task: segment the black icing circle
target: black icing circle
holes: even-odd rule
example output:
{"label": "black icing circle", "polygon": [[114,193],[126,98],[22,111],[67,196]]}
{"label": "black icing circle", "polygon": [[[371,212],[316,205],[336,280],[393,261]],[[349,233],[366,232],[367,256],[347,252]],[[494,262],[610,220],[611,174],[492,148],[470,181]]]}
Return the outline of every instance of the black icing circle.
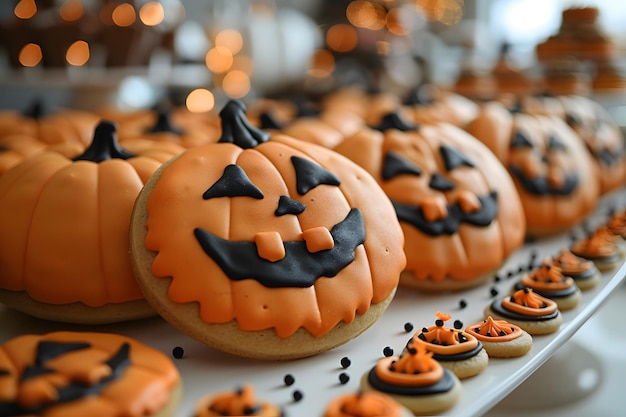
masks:
{"label": "black icing circle", "polygon": [[510,311],[506,309],[502,306],[502,300],[495,300],[491,305],[491,309],[496,313],[500,315],[509,319],[515,320],[528,321],[544,321],[553,319],[557,317],[559,313],[558,309],[551,314],[538,316],[530,316],[517,313]]}
{"label": "black icing circle", "polygon": [[449,391],[453,388],[455,381],[450,371],[444,368],[444,374],[440,381],[432,385],[424,386],[401,386],[390,384],[381,380],[376,374],[374,367],[369,372],[367,380],[374,389],[387,393],[399,395],[416,396],[432,395],[444,393]]}
{"label": "black icing circle", "polygon": [[[565,298],[570,296],[574,294],[579,290],[577,288],[574,284],[569,287],[561,290],[541,290],[533,288],[533,291],[537,294],[550,299],[559,298]],[[519,280],[514,286],[514,290],[523,290],[526,286]]]}
{"label": "black icing circle", "polygon": [[432,358],[442,362],[448,362],[464,360],[468,359],[477,355],[484,348],[479,340],[478,343],[476,347],[472,350],[456,354],[440,354],[434,353]]}

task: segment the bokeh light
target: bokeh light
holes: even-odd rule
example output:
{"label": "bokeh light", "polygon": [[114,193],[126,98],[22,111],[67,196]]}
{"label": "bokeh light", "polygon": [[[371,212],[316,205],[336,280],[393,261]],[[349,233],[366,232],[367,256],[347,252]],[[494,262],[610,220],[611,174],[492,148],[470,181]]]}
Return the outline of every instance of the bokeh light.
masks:
{"label": "bokeh light", "polygon": [[114,10],[112,11],[111,18],[114,24],[120,27],[127,27],[132,25],[136,20],[136,12],[134,7],[129,3],[123,3],[116,6]]}
{"label": "bokeh light", "polygon": [[226,48],[234,55],[238,53],[242,49],[243,45],[243,39],[241,33],[236,30],[232,29],[226,29],[221,31],[216,35],[215,40],[215,45]]}
{"label": "bokeh light", "polygon": [[42,58],[42,51],[39,45],[33,43],[29,43],[24,45],[20,51],[18,57],[20,64],[26,67],[35,67],[41,62]]}
{"label": "bokeh light", "polygon": [[209,112],[214,109],[215,102],[215,98],[212,92],[206,89],[199,88],[194,90],[189,93],[186,99],[186,106],[189,111],[195,113],[204,113]]}
{"label": "bokeh light", "polygon": [[62,20],[66,22],[72,22],[77,21],[83,16],[84,12],[84,7],[81,0],[66,0],[59,9],[59,15]]}
{"label": "bokeh light", "polygon": [[353,50],[358,45],[358,35],[354,27],[346,24],[335,24],[329,28],[326,34],[326,43],[328,47],[335,51],[344,53]]}
{"label": "bokeh light", "polygon": [[382,5],[362,0],[356,0],[347,5],[346,12],[346,16],[349,22],[353,25],[360,28],[364,28],[372,30],[379,30],[384,27],[386,18],[386,11]]}
{"label": "bokeh light", "polygon": [[163,22],[164,18],[164,11],[163,7],[161,3],[156,1],[152,1],[143,5],[139,10],[139,15],[141,22],[147,26],[155,26]]}
{"label": "bokeh light", "polygon": [[14,13],[16,17],[26,20],[32,18],[37,12],[37,8],[35,0],[20,0],[16,5],[14,9]]}
{"label": "bokeh light", "polygon": [[228,48],[221,46],[215,46],[208,51],[206,55],[205,62],[208,69],[215,73],[223,73],[229,70],[233,63],[233,56],[231,52]]}
{"label": "bokeh light", "polygon": [[240,70],[234,70],[227,73],[224,77],[222,81],[222,89],[229,97],[234,98],[241,98],[245,96],[250,91],[251,85],[250,77],[244,72]]}
{"label": "bokeh light", "polygon": [[88,61],[90,57],[90,53],[89,46],[85,41],[80,40],[75,42],[67,49],[66,56],[66,60],[70,65],[75,66],[81,66],[85,65]]}
{"label": "bokeh light", "polygon": [[307,70],[307,74],[313,77],[318,78],[324,78],[330,76],[333,72],[335,68],[335,60],[333,55],[328,51],[323,49],[315,51],[312,57],[310,68]]}

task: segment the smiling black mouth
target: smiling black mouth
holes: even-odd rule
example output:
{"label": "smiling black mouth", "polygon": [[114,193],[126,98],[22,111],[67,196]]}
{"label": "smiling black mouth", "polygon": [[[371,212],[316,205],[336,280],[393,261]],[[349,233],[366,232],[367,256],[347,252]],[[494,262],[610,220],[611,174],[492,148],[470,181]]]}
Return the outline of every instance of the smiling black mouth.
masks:
{"label": "smiling black mouth", "polygon": [[509,169],[512,174],[518,181],[525,191],[531,194],[538,195],[542,195],[565,196],[569,195],[578,187],[579,179],[576,174],[569,174],[565,176],[562,185],[558,187],[552,185],[545,176],[538,176],[533,178],[529,178],[523,174],[522,170],[515,166],[510,166]]}
{"label": "smiling black mouth", "polygon": [[450,235],[457,233],[460,226],[464,223],[476,226],[485,227],[489,225],[496,217],[498,213],[497,191],[493,191],[489,194],[478,198],[481,204],[480,210],[473,212],[465,213],[461,208],[459,204],[455,203],[447,206],[447,217],[433,221],[428,221],[424,216],[422,209],[418,206],[410,205],[393,201],[392,202],[397,214],[398,220],[408,223],[412,225],[424,233],[433,236],[437,236],[445,234]]}
{"label": "smiling black mouth", "polygon": [[312,286],[319,277],[334,277],[345,267],[354,261],[356,248],[365,242],[365,228],[364,221],[361,211],[357,208],[352,208],[344,220],[336,224],[330,231],[334,244],[333,248],[313,253],[308,251],[304,240],[283,242],[285,250],[285,257],[275,262],[267,261],[259,256],[256,244],[250,241],[230,241],[219,237],[201,228],[195,228],[194,233],[197,240],[207,255],[211,257],[231,280],[254,279],[266,287],[272,288],[289,287],[303,288]]}

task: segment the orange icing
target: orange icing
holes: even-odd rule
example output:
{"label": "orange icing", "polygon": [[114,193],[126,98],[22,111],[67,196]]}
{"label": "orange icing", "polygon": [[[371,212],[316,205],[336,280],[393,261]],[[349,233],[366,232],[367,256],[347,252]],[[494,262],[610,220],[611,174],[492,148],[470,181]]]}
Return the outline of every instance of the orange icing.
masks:
{"label": "orange icing", "polygon": [[[225,323],[236,320],[240,329],[250,331],[273,328],[279,337],[288,337],[302,326],[314,336],[321,336],[341,322],[351,323],[357,314],[364,314],[372,303],[379,303],[388,297],[396,287],[405,262],[402,233],[389,200],[371,177],[356,165],[330,150],[282,135],[275,135],[268,141],[248,150],[229,143],[216,143],[188,150],[164,169],[147,202],[148,217],[145,247],[157,253],[151,271],[158,277],[173,277],[168,294],[171,300],[178,303],[199,302],[201,319],[208,323]],[[265,241],[261,256],[276,259],[282,256],[276,249],[278,236],[284,241],[305,240],[312,251],[328,248],[327,233],[321,228],[329,230],[344,219],[352,207],[361,209],[365,223],[366,241],[355,250],[355,259],[333,278],[318,278],[312,286],[303,288],[290,287],[268,288],[253,279],[231,280],[203,250],[194,237],[194,228],[199,227],[230,241]],[[263,191],[265,198],[257,199],[246,197],[201,199],[202,194],[223,175],[224,167],[229,164],[235,164],[243,169],[252,182]],[[309,160],[329,170],[340,179],[340,186],[319,185],[302,196],[296,191],[292,155]],[[274,215],[278,199],[282,194],[307,205],[301,215]],[[270,232],[270,237],[258,235]]]}
{"label": "orange icing", "polygon": [[525,287],[529,287],[539,291],[544,290],[561,290],[569,288],[575,284],[573,278],[564,276],[560,268],[549,262],[544,262],[542,265],[530,273],[521,278],[521,282]]}
{"label": "orange icing", "polygon": [[[428,343],[428,349],[434,353],[444,355],[453,355],[470,351],[478,346],[478,341],[473,335],[465,333],[464,331],[442,325],[434,325],[425,329],[428,331],[422,331],[415,334],[412,339],[412,342],[424,342]],[[436,315],[443,323],[452,317],[448,314],[437,312]],[[464,337],[465,341],[461,342],[460,337]]]}
{"label": "orange icing", "polygon": [[597,229],[588,237],[575,242],[572,247],[572,252],[580,256],[588,257],[592,258],[610,256],[614,254],[617,250],[617,241],[618,237],[605,226],[602,226]]}
{"label": "orange icing", "polygon": [[504,342],[516,339],[517,338],[522,335],[522,330],[517,326],[510,323],[505,320],[496,320],[489,316],[488,315],[487,319],[475,324],[468,326],[465,331],[474,336],[480,341],[497,342]]}
{"label": "orange icing", "polygon": [[531,288],[526,288],[516,291],[511,297],[505,297],[502,301],[502,306],[506,309],[510,311],[529,316],[540,316],[552,314],[557,310],[557,304],[553,301],[537,294]]}
{"label": "orange icing", "polygon": [[568,249],[564,248],[557,257],[553,258],[552,262],[555,266],[559,267],[564,275],[569,275],[571,274],[576,275],[588,270],[595,268],[594,262],[580,257],[574,254]]}
{"label": "orange icing", "polygon": [[443,368],[439,362],[432,358],[434,352],[428,350],[431,348],[420,340],[416,341],[399,356],[392,356],[380,359],[377,363],[375,368],[375,372],[378,378],[383,381],[390,384],[400,386],[426,386],[436,384],[443,376],[444,372]]}
{"label": "orange icing", "polygon": [[626,238],[626,212],[622,212],[612,215],[608,222],[607,226],[610,231],[616,235]]}
{"label": "orange icing", "polygon": [[[103,333],[57,332],[44,335],[23,335],[10,340],[0,347],[0,370],[9,372],[0,379],[0,402],[15,403],[27,409],[45,407],[41,415],[101,415],[101,410],[108,410],[108,415],[115,415],[133,417],[141,417],[158,412],[170,402],[170,392],[180,381],[179,373],[169,358],[160,352],[125,336]],[[102,382],[106,385],[99,394],[93,394],[56,404],[60,389],[72,383],[90,386],[99,383],[111,375],[112,368],[104,363],[124,345],[128,343],[130,365],[122,370],[111,382]],[[36,363],[37,347],[40,342],[73,343],[90,343],[90,347],[69,351],[47,360],[43,363]],[[43,367],[52,371],[21,380],[26,368]]]}
{"label": "orange icing", "polygon": [[195,417],[228,416],[257,416],[276,417],[280,411],[278,408],[268,403],[261,403],[256,399],[253,387],[250,385],[244,385],[241,389],[231,392],[220,393],[210,397],[207,401],[201,401],[196,408]]}
{"label": "orange icing", "polygon": [[403,408],[397,402],[387,395],[377,391],[368,391],[359,393],[351,393],[344,395],[332,400],[328,405],[323,417],[403,417]]}

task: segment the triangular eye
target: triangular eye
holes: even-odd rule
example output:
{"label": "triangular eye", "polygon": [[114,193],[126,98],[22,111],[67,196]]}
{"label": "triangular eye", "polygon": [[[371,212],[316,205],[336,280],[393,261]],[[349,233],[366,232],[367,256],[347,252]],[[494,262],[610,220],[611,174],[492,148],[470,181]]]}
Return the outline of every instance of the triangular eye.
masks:
{"label": "triangular eye", "polygon": [[67,353],[78,350],[87,349],[92,346],[88,343],[84,342],[69,343],[50,341],[40,341],[37,346],[36,360],[35,361],[37,366],[42,366],[47,361]]}
{"label": "triangular eye", "polygon": [[511,141],[510,146],[512,149],[523,148],[532,148],[533,146],[532,142],[528,139],[526,135],[519,131],[517,131],[513,137]]}
{"label": "triangular eye", "polygon": [[389,180],[399,175],[404,174],[419,176],[422,174],[422,170],[417,166],[393,152],[387,152],[384,158],[382,170],[381,174],[384,181]]}
{"label": "triangular eye", "polygon": [[453,182],[439,174],[434,173],[431,178],[429,185],[430,188],[440,191],[449,191],[454,189],[455,185]]}
{"label": "triangular eye", "polygon": [[338,186],[341,182],[334,174],[320,166],[306,159],[295,156],[291,156],[291,160],[295,170],[296,176],[296,186],[297,192],[302,196],[312,189],[322,184]]}
{"label": "triangular eye", "polygon": [[205,200],[218,197],[238,197],[236,196],[251,197],[257,199],[262,199],[264,196],[261,190],[253,184],[241,167],[231,164],[225,167],[223,174],[211,187],[204,192],[203,197]]}
{"label": "triangular eye", "polygon": [[291,214],[296,215],[300,214],[305,210],[306,206],[305,204],[291,198],[283,195],[284,196],[280,196],[278,206],[275,212],[275,216],[281,216],[287,214]]}
{"label": "triangular eye", "polygon": [[556,136],[552,135],[548,138],[548,149],[553,150],[564,150],[567,148],[566,147],[561,140],[559,140]]}
{"label": "triangular eye", "polygon": [[449,147],[443,144],[440,148],[440,152],[442,156],[447,171],[452,171],[460,166],[475,167],[475,165],[469,158],[453,148]]}

